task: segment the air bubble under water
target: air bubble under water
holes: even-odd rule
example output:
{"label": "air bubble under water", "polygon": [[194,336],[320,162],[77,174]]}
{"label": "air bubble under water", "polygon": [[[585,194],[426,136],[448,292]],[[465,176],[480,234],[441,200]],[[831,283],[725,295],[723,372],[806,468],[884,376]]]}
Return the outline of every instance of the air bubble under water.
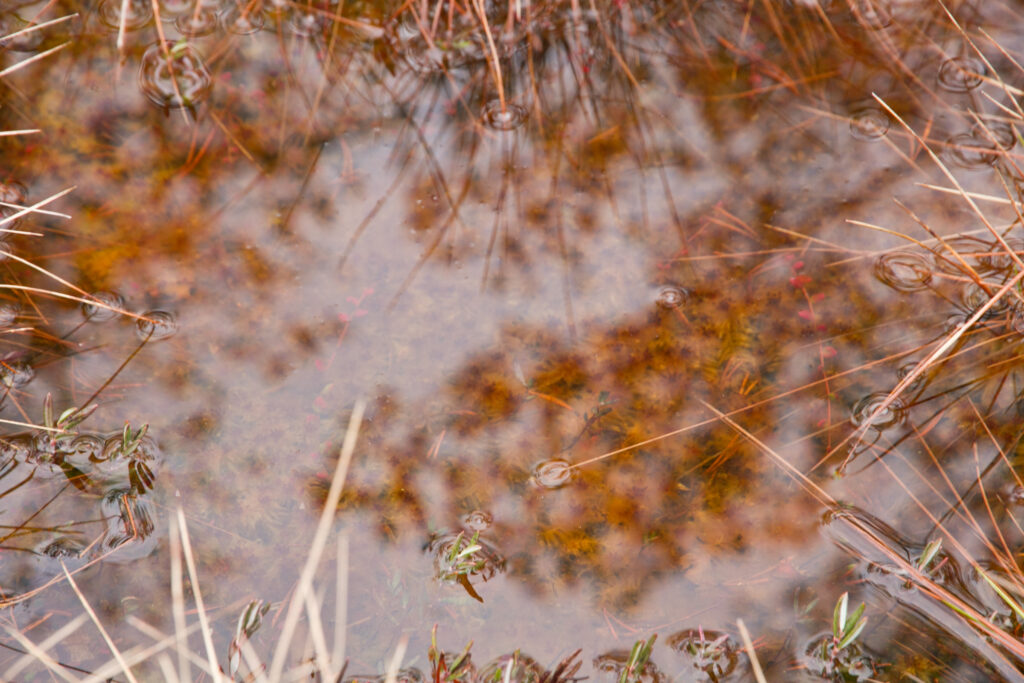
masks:
{"label": "air bubble under water", "polygon": [[506,102],[504,108],[499,100],[491,100],[484,108],[482,116],[484,123],[492,129],[502,131],[510,131],[520,127],[527,120],[527,112],[525,108],[519,105]]}
{"label": "air bubble under water", "polygon": [[[152,6],[149,0],[129,0],[124,17],[123,24],[126,31],[136,31],[150,23],[153,19]],[[104,0],[100,4],[98,10],[99,19],[108,29],[119,30],[122,23],[122,0]]]}
{"label": "air bubble under water", "polygon": [[979,137],[966,132],[949,138],[945,143],[948,158],[957,166],[967,169],[977,169],[992,165],[999,159],[1000,154],[996,144],[986,137]]}
{"label": "air bubble under water", "polygon": [[[24,206],[27,190],[22,184],[15,181],[10,181],[6,182],[0,182],[0,220],[6,219],[22,210],[20,207]],[[6,229],[13,229],[21,220],[20,218],[12,221],[3,222],[0,226]]]}
{"label": "air bubble under water", "polygon": [[209,9],[202,9],[197,12],[186,13],[178,16],[174,23],[176,28],[183,36],[194,37],[209,35],[216,29],[218,22],[218,18],[216,13]]}
{"label": "air bubble under water", "polygon": [[932,279],[931,264],[922,256],[914,252],[900,251],[886,253],[880,256],[875,263],[875,274],[878,279],[890,287],[902,292],[912,292],[922,290],[927,288]]}
{"label": "air bubble under water", "polygon": [[569,462],[559,459],[550,459],[540,463],[534,468],[533,475],[533,481],[542,488],[549,489],[556,489],[565,485],[571,481],[573,474],[573,470]]}
{"label": "air bubble under water", "polygon": [[265,21],[262,13],[257,8],[242,3],[238,4],[231,4],[220,16],[221,23],[226,31],[239,35],[248,35],[260,31],[264,26]]}
{"label": "air bubble under water", "polygon": [[939,68],[938,79],[939,85],[950,92],[965,93],[977,88],[983,82],[986,71],[984,62],[977,58],[964,56],[947,59]]}
{"label": "air bubble under water", "polygon": [[137,321],[137,334],[142,339],[152,341],[156,341],[168,338],[177,332],[178,326],[176,319],[173,314],[165,311],[149,311],[143,314],[144,318]]}
{"label": "air bubble under water", "polygon": [[467,515],[464,521],[465,526],[471,531],[478,532],[482,532],[488,529],[491,525],[493,521],[492,515],[487,512],[478,510],[472,512]]}
{"label": "air bubble under water", "polygon": [[890,121],[887,114],[877,107],[868,106],[853,112],[850,117],[850,132],[856,138],[868,141],[876,140],[885,136],[890,127]]}
{"label": "air bubble under water", "polygon": [[0,303],[0,327],[7,327],[13,325],[21,311],[21,307],[13,303]]}
{"label": "air bubble under water", "polygon": [[212,88],[211,76],[199,53],[189,45],[166,42],[166,49],[159,43],[151,45],[143,55],[139,75],[139,85],[143,92],[154,104],[166,108],[178,108],[195,106],[207,98]]}
{"label": "air bubble under water", "polygon": [[903,402],[898,397],[890,402],[878,415],[872,418],[874,412],[885,403],[888,396],[888,392],[878,392],[866,396],[856,403],[852,410],[851,422],[856,428],[866,424],[876,431],[882,431],[904,422],[906,415],[906,408]]}
{"label": "air bubble under water", "polygon": [[91,322],[103,322],[112,320],[118,317],[119,313],[113,309],[124,310],[125,304],[124,298],[114,292],[109,292],[101,291],[93,294],[91,297],[104,306],[85,303],[82,304],[82,313],[85,318]]}
{"label": "air bubble under water", "polygon": [[676,309],[683,305],[687,299],[689,295],[686,289],[673,285],[668,285],[660,289],[656,298],[656,303],[660,308],[667,309]]}

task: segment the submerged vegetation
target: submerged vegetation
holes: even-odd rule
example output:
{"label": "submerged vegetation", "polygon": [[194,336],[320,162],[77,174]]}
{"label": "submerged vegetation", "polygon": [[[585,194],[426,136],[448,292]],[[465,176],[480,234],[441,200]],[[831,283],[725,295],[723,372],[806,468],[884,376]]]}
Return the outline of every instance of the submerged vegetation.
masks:
{"label": "submerged vegetation", "polygon": [[1019,150],[1024,143],[1024,19],[1015,3],[924,0],[453,0],[365,1],[104,0],[97,2],[0,0],[0,426],[1,680],[292,680],[523,683],[807,680],[1024,681],[1023,479],[1024,181]]}

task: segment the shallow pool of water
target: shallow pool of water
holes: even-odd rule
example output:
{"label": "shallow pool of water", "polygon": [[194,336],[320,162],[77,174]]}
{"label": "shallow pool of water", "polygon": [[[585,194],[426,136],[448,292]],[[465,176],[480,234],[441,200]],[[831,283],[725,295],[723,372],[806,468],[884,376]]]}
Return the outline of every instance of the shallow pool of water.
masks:
{"label": "shallow pool of water", "polygon": [[[240,617],[258,599],[270,606],[246,640],[269,667],[305,563],[355,404],[367,407],[312,596],[334,655],[343,632],[349,677],[381,677],[398,647],[403,679],[536,680],[579,648],[577,675],[605,681],[755,681],[737,621],[743,619],[768,680],[1020,680],[1020,531],[1021,245],[1018,198],[1022,19],[1014,3],[951,4],[955,22],[931,1],[500,3],[17,2],[1,0],[0,22],[0,221],[39,205],[7,224],[0,337],[1,418],[47,428],[5,425],[0,461],[4,539],[0,562],[6,633],[0,671],[17,664],[26,638],[39,643],[85,612],[61,562],[122,651],[175,631],[171,526],[184,510],[199,583],[185,582],[186,623],[196,622],[199,586],[218,667],[234,676]],[[95,671],[113,656],[90,620],[49,651],[63,672]],[[834,649],[833,609],[844,592],[869,620],[854,642]],[[307,614],[285,665],[308,675],[320,655]],[[180,665],[173,647],[134,666],[141,680],[161,680]],[[471,640],[472,666],[441,675],[431,644],[451,663]],[[193,630],[186,649],[206,661],[204,639]],[[648,657],[637,663],[633,645],[657,635]],[[99,405],[79,426],[66,409]]]}

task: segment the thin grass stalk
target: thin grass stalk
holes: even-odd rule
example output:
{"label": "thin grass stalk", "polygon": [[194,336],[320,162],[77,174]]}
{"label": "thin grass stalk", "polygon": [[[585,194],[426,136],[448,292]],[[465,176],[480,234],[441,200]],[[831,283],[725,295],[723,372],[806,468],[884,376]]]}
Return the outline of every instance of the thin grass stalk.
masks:
{"label": "thin grass stalk", "polygon": [[38,24],[33,24],[25,28],[10,34],[4,36],[0,36],[0,41],[6,41],[23,36],[48,27],[59,24],[79,16],[78,12],[70,14]]}
{"label": "thin grass stalk", "polygon": [[[68,214],[42,209],[37,209],[33,210],[21,205],[0,201],[0,206],[17,209],[29,209],[34,213],[67,219],[71,219],[73,217]],[[44,236],[40,233],[26,233],[35,235]]]}
{"label": "thin grass stalk", "polygon": [[[163,659],[168,660],[165,650],[178,642],[178,635],[164,635],[151,626],[148,630],[139,626],[149,626],[133,615],[129,615],[126,619],[127,623],[151,636],[156,632],[157,637],[152,639],[158,641],[145,648],[135,648],[130,653],[126,653],[125,659],[131,666],[158,656]],[[108,662],[82,681],[82,683],[101,683],[108,680],[117,673],[116,662]],[[195,623],[191,630],[195,630],[199,626]],[[176,674],[172,680],[179,680]]]}
{"label": "thin grass stalk", "polygon": [[119,68],[124,56],[127,17],[130,0],[121,0],[118,30],[116,41],[116,47],[119,58]]}
{"label": "thin grass stalk", "polygon": [[191,583],[205,648],[207,656],[215,683],[221,680],[217,659],[212,640],[211,630],[206,613],[200,587],[193,553],[188,532],[186,519],[180,505],[177,510],[177,518],[181,539],[181,543],[185,561]]}
{"label": "thin grass stalk", "polygon": [[[1003,197],[975,192],[966,192],[966,194],[974,199],[1004,205],[1009,205],[1020,204],[1011,199]],[[962,197],[962,193],[958,189],[940,186],[927,183],[914,183],[919,187],[929,189],[947,194],[954,194]]]}
{"label": "thin grass stalk", "polygon": [[310,590],[311,583],[329,534],[341,495],[349,465],[351,461],[366,404],[359,399],[354,405],[335,472],[314,537],[309,553],[294,594],[288,608],[281,635],[276,648],[268,676],[271,681],[279,680],[284,669],[285,661],[303,604],[305,594]]}
{"label": "thin grass stalk", "polygon": [[65,196],[76,189],[77,186],[71,186],[44,199],[9,216],[0,219],[0,227],[13,222],[37,209]]}
{"label": "thin grass stalk", "polygon": [[342,667],[345,659],[347,624],[348,576],[349,554],[349,539],[347,533],[340,533],[337,544],[335,617],[334,642],[332,654],[332,661]]}
{"label": "thin grass stalk", "polygon": [[323,628],[322,617],[319,607],[319,597],[313,592],[312,587],[304,596],[304,602],[309,624],[310,634],[314,649],[315,661],[321,676],[330,681],[335,679],[334,667],[328,650]]}
{"label": "thin grass stalk", "polygon": [[[36,646],[40,651],[45,652],[62,641],[80,628],[89,618],[81,613]],[[17,676],[26,668],[38,660],[34,654],[30,653],[22,656],[2,674],[2,680],[9,681],[17,680]]]}
{"label": "thin grass stalk", "polygon": [[174,668],[175,667],[166,653],[161,653],[157,658],[157,662],[164,677],[166,683],[181,683]]}
{"label": "thin grass stalk", "polygon": [[256,683],[268,683],[265,673],[265,667],[248,638],[246,638],[240,645],[243,657],[250,672]]}
{"label": "thin grass stalk", "polygon": [[42,132],[40,129],[19,129],[21,130],[16,130],[0,131],[0,137],[14,136],[36,134]]}
{"label": "thin grass stalk", "polygon": [[[131,625],[149,637],[154,640],[159,641],[168,637],[166,634],[145,622],[139,619],[130,616],[126,621]],[[205,659],[185,648],[185,658],[207,675],[214,676],[214,674],[209,667],[209,662]],[[188,635],[199,628],[200,624],[196,622],[189,627],[185,634],[186,640]],[[186,642],[180,638],[178,633],[175,633],[173,637],[176,643]],[[184,681],[190,681],[195,680],[192,677],[180,679]],[[219,666],[217,670],[219,673]]]}
{"label": "thin grass stalk", "polygon": [[[173,61],[162,26],[161,15],[158,0],[151,0],[151,6],[153,11],[154,23],[158,35],[160,47],[167,64],[174,93],[180,102],[184,103],[184,99],[181,94],[174,68]],[[183,106],[181,113],[186,125],[191,125],[191,121]]]}
{"label": "thin grass stalk", "polygon": [[[959,340],[969,330],[997,303],[999,299],[1024,279],[1024,270],[1022,270],[1004,285],[960,327],[955,331],[926,358],[917,364],[913,370],[905,376],[866,420],[863,425],[855,430],[827,454],[826,458],[837,451],[852,440],[856,439],[855,447],[876,417],[884,412],[911,384],[929,368],[936,364]],[[852,456],[853,448],[845,459],[839,469],[845,468]]]}
{"label": "thin grass stalk", "polygon": [[[927,595],[938,603],[944,605],[963,618],[971,626],[1005,649],[1020,661],[1024,659],[1024,643],[994,625],[955,595],[936,582],[901,554],[891,548],[855,517],[843,519],[859,536],[898,568]],[[757,447],[763,453],[769,456],[799,485],[816,499],[834,509],[838,502],[775,451],[715,407],[705,402],[700,401],[720,419]],[[985,658],[988,663],[1002,673],[1016,670],[1004,656],[983,639],[986,651],[975,649],[976,653]],[[948,531],[947,536],[955,543]],[[974,563],[975,568],[981,569]]]}
{"label": "thin grass stalk", "polygon": [[54,660],[44,651],[29,639],[17,630],[4,626],[5,630],[34,658],[45,666],[54,674],[61,679],[70,683],[78,683],[79,680],[64,670],[62,666]]}
{"label": "thin grass stalk", "polygon": [[65,48],[71,44],[71,40],[65,42],[13,65],[1,71],[0,72],[0,78],[4,77],[19,70],[24,67],[43,59]]}
{"label": "thin grass stalk", "polygon": [[120,667],[122,672],[131,683],[138,683],[129,666],[123,656],[111,638],[77,585],[73,577],[62,561],[61,566],[67,580],[89,616],[97,628]]}
{"label": "thin grass stalk", "polygon": [[[146,648],[136,648],[125,655],[125,661],[132,665],[147,661],[160,655],[163,659],[170,660],[164,651],[175,645],[179,640],[177,634],[163,636]],[[90,676],[83,680],[82,683],[101,683],[109,680],[117,671],[115,662],[109,662],[102,667],[93,672]],[[130,614],[125,621],[137,628],[139,623],[145,623]],[[198,629],[198,624],[194,624],[190,630]]]}
{"label": "thin grass stalk", "polygon": [[397,675],[406,652],[408,644],[409,638],[408,634],[403,634],[399,640],[392,658],[389,663],[385,678],[385,683],[397,683]]}
{"label": "thin grass stalk", "polygon": [[[0,249],[0,256],[9,258],[29,267],[44,275],[90,299],[95,299],[92,295],[68,281],[45,269],[33,263],[10,252]],[[102,303],[97,300],[94,303]]]}
{"label": "thin grass stalk", "polygon": [[97,300],[84,298],[44,289],[29,286],[0,283],[0,289],[8,289],[16,291],[22,291],[35,293],[40,295],[74,301],[84,304],[106,309],[119,314],[142,321],[153,322],[151,318],[125,310],[116,308]]}
{"label": "thin grass stalk", "polygon": [[506,103],[505,92],[499,58],[486,15],[482,0],[470,0],[473,7],[484,30],[488,45],[490,57],[490,61],[498,92],[499,101],[502,113],[505,113],[507,108]]}
{"label": "thin grass stalk", "polygon": [[738,619],[737,624],[746,653],[751,664],[752,671],[757,683],[767,683],[755,650],[749,633],[742,619]]}

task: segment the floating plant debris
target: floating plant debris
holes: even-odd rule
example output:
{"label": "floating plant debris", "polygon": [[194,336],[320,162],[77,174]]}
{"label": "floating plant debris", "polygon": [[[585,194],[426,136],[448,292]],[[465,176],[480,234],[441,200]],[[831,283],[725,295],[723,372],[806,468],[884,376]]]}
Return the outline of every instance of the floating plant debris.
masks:
{"label": "floating plant debris", "polygon": [[616,650],[596,656],[592,664],[597,672],[609,675],[602,677],[605,681],[611,678],[618,681],[625,679],[631,683],[666,683],[667,677],[652,660],[644,661],[635,671],[631,667],[631,652],[624,650]]}
{"label": "floating plant debris", "polygon": [[516,652],[499,656],[481,667],[478,673],[477,681],[484,682],[499,681],[505,683],[541,683],[546,671],[531,657],[516,651]]}
{"label": "floating plant debris", "polygon": [[728,634],[716,631],[697,628],[678,632],[668,637],[666,641],[669,647],[678,653],[686,664],[688,673],[696,680],[722,681],[735,671],[739,660],[738,647]]}
{"label": "floating plant debris", "polygon": [[23,388],[36,376],[36,372],[33,366],[28,362],[17,360],[4,360],[0,362],[0,383],[9,390]]}
{"label": "floating plant debris", "polygon": [[454,534],[445,534],[432,539],[428,546],[428,552],[433,555],[436,575],[439,580],[449,583],[461,581],[463,577],[473,583],[489,581],[506,568],[505,560],[495,548],[486,541],[478,538],[477,534],[469,535],[464,532]]}

